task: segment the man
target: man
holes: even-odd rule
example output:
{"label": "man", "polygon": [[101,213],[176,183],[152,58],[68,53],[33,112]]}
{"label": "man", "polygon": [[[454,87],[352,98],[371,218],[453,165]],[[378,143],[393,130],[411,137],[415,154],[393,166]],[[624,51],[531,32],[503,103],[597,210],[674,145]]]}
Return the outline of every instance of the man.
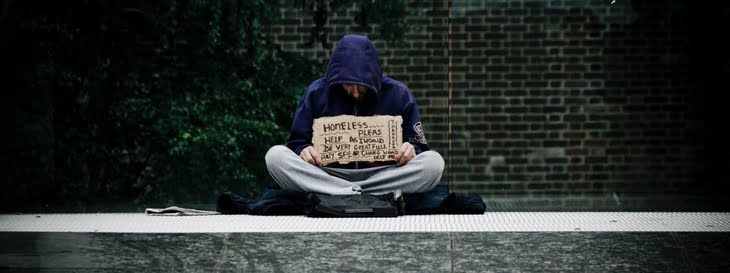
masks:
{"label": "man", "polygon": [[[367,37],[358,35],[346,35],[337,44],[331,56],[325,76],[313,82],[302,97],[297,108],[287,145],[278,145],[271,148],[265,157],[268,170],[276,182],[284,189],[296,191],[320,193],[333,195],[370,194],[384,194],[398,190],[404,193],[426,192],[436,186],[440,181],[444,165],[441,155],[431,150],[426,141],[414,98],[406,85],[393,79],[382,75],[376,49]],[[395,156],[395,160],[390,162],[352,162],[348,164],[340,164],[336,163],[323,166],[318,153],[312,145],[313,120],[322,117],[338,116],[339,115],[372,116],[377,115],[400,115],[403,119],[403,142]]]}

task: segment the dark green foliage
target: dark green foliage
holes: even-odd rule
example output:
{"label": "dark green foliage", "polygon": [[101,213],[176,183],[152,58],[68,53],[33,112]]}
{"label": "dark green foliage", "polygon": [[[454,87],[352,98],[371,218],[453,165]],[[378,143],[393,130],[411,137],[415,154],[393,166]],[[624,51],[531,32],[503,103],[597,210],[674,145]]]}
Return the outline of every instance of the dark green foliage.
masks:
{"label": "dark green foliage", "polygon": [[[4,88],[2,95],[2,121],[12,129],[0,139],[3,191],[2,211],[45,210],[55,208],[86,211],[109,201],[125,206],[166,205],[186,203],[213,203],[218,194],[228,190],[249,197],[271,182],[263,158],[270,145],[285,143],[298,98],[308,84],[322,72],[315,68],[322,60],[309,60],[284,52],[270,39],[269,28],[279,16],[279,3],[289,5],[286,1],[241,0],[201,1],[158,1],[6,1],[0,8],[0,59]],[[360,0],[361,11],[397,33],[404,22],[371,15],[403,15],[402,1],[375,4]],[[353,2],[336,0],[325,6],[342,7]],[[373,8],[391,8],[381,13],[373,12]],[[357,22],[366,27],[368,21],[360,17]],[[310,5],[310,0],[298,8]]]}
{"label": "dark green foliage", "polygon": [[[267,36],[267,28],[277,16],[277,8],[262,1],[128,1],[113,2],[79,1],[71,3],[50,2],[35,6],[31,3],[15,3],[12,10],[13,47],[4,51],[3,57],[19,67],[14,73],[19,85],[17,95],[32,91],[49,102],[35,108],[43,111],[21,135],[41,137],[48,147],[32,150],[40,154],[28,158],[43,158],[51,162],[41,164],[48,175],[20,183],[37,184],[41,190],[53,189],[54,193],[40,196],[31,193],[10,199],[28,204],[77,199],[81,204],[104,199],[133,200],[138,203],[212,202],[219,193],[228,190],[244,194],[253,194],[269,181],[263,158],[269,146],[285,142],[298,97],[315,74],[313,67],[303,60],[285,53],[272,44]],[[29,177],[17,172],[7,172],[6,182]],[[35,146],[19,140],[27,145],[11,149],[16,154]],[[14,114],[31,115],[18,108]]]}

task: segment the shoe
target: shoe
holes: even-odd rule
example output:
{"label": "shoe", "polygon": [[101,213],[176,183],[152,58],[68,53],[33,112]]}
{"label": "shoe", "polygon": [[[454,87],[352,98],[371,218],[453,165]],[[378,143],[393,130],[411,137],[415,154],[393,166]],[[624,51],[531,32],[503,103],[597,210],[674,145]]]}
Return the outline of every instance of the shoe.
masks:
{"label": "shoe", "polygon": [[216,210],[222,214],[250,214],[247,206],[247,200],[231,192],[225,192],[218,197],[216,205]]}

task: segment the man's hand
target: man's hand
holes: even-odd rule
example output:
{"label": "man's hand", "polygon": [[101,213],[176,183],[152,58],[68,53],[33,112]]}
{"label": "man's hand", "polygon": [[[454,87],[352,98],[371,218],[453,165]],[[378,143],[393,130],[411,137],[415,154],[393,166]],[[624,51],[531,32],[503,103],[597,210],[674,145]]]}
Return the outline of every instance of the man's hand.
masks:
{"label": "man's hand", "polygon": [[316,166],[321,166],[322,164],[320,157],[318,153],[313,146],[308,146],[302,150],[300,154],[300,158],[307,162]]}
{"label": "man's hand", "polygon": [[412,144],[408,142],[404,142],[399,149],[395,157],[396,162],[396,166],[400,166],[404,165],[409,161],[414,158],[416,154],[414,148]]}

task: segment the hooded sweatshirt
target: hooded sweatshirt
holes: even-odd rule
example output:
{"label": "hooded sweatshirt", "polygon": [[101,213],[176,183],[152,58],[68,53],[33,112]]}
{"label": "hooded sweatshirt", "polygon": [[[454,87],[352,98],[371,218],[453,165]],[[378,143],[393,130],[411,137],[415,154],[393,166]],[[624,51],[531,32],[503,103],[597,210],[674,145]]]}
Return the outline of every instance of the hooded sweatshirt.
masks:
{"label": "hooded sweatshirt", "polygon": [[[420,119],[417,105],[408,87],[403,83],[382,75],[377,52],[374,46],[367,37],[358,35],[346,35],[337,44],[332,54],[327,67],[326,76],[314,81],[302,96],[297,108],[287,146],[298,155],[306,146],[312,146],[313,120],[318,118],[342,115],[368,116],[379,115],[402,116],[403,142],[409,142],[414,146],[416,154],[430,150],[425,138]],[[367,90],[363,98],[357,101],[350,97],[344,89],[341,84],[354,84],[364,86]],[[350,164],[342,167],[368,166],[373,164]]]}

